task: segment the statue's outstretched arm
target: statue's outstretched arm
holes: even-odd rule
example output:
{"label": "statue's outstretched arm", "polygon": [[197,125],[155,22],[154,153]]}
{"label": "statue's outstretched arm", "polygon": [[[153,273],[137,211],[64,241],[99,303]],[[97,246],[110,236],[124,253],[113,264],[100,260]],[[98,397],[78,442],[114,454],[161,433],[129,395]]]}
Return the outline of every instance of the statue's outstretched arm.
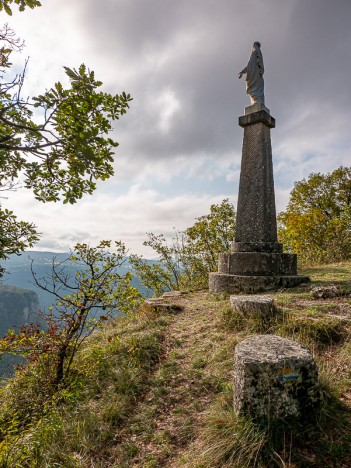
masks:
{"label": "statue's outstretched arm", "polygon": [[243,74],[246,74],[247,72],[247,65],[241,72],[239,72],[238,76],[240,80],[242,78]]}

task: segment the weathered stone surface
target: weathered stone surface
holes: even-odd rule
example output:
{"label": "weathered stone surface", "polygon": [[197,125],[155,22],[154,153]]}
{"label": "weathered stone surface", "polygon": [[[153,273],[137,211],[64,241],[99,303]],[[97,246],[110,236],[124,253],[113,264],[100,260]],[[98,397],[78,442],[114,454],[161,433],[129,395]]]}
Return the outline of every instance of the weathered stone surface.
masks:
{"label": "weathered stone surface", "polygon": [[169,292],[164,292],[161,297],[177,297],[181,296],[185,294],[185,292],[181,291],[167,291]]}
{"label": "weathered stone surface", "polygon": [[238,296],[234,295],[230,297],[230,302],[233,309],[239,314],[246,318],[257,317],[264,321],[268,321],[277,315],[278,311],[272,296],[253,295],[247,296]]}
{"label": "weathered stone surface", "polygon": [[219,255],[218,266],[218,273],[234,275],[255,276],[276,276],[283,275],[292,276],[297,274],[297,257],[295,254],[279,253],[253,252],[236,252],[234,253],[225,253]]}
{"label": "weathered stone surface", "polygon": [[340,289],[336,286],[330,285],[332,286],[321,286],[313,288],[311,291],[312,296],[316,299],[333,298],[334,298],[341,295],[341,293]]}
{"label": "weathered stone surface", "polygon": [[245,115],[239,117],[239,125],[244,128],[250,125],[251,125],[262,122],[270,128],[274,128],[275,126],[275,120],[270,114],[270,113],[263,109],[261,109],[255,112],[246,112],[247,107],[246,109],[245,107]]}
{"label": "weathered stone surface", "polygon": [[275,242],[233,242],[231,248],[231,253],[240,252],[261,252],[270,253],[268,252],[277,253],[282,253],[283,247],[281,243]]}
{"label": "weathered stone surface", "polygon": [[252,242],[277,243],[276,211],[275,206],[274,187],[270,130],[269,122],[273,118],[265,110],[240,117],[241,126],[245,123],[241,167],[235,238],[236,242]]}
{"label": "weathered stone surface", "polygon": [[249,106],[245,107],[244,111],[244,115],[246,115],[257,112],[263,110],[270,114],[270,111],[264,104],[257,102]]}
{"label": "weathered stone surface", "polygon": [[214,293],[227,292],[231,294],[236,294],[242,292],[248,294],[252,294],[272,290],[295,287],[310,281],[308,277],[298,275],[292,276],[245,276],[216,273],[209,273],[209,290]]}
{"label": "weathered stone surface", "polygon": [[165,292],[159,297],[147,299],[143,302],[146,306],[152,308],[154,311],[164,313],[173,313],[181,311],[185,308],[181,305],[173,302],[169,302],[173,299],[179,298],[186,293],[183,291],[179,291],[176,290]]}
{"label": "weathered stone surface", "polygon": [[248,416],[256,420],[297,419],[302,417],[306,418],[314,413],[320,402],[320,390],[318,382],[318,371],[317,366],[309,351],[297,343],[287,339],[272,335],[259,335],[247,339],[238,344],[235,349],[234,378],[234,407],[237,412]]}

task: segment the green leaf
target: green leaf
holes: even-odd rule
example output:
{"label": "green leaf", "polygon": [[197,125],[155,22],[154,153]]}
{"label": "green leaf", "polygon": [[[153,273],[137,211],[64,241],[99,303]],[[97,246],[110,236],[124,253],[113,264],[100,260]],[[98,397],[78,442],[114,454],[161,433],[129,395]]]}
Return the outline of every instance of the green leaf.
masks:
{"label": "green leaf", "polygon": [[7,3],[4,3],[3,6],[5,11],[8,15],[12,16],[12,11],[10,7],[9,7]]}

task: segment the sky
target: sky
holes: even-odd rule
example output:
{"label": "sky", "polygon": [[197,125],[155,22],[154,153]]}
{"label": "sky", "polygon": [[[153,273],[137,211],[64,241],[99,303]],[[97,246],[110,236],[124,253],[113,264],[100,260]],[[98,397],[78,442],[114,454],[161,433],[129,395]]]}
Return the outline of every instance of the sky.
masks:
{"label": "sky", "polygon": [[28,56],[29,62],[24,92],[29,96],[40,94],[59,80],[65,83],[64,66],[77,68],[84,62],[104,84],[102,89],[111,93],[128,92],[133,98],[130,109],[114,126],[113,136],[119,143],[115,157],[115,176],[99,184],[96,192],[71,206],[36,202],[30,192],[23,190],[8,194],[2,205],[13,210],[20,219],[34,222],[42,235],[36,250],[67,251],[79,241],[96,245],[100,239],[122,240],[131,252],[153,258],[153,251],[143,245],[148,231],[171,238],[175,228],[181,230],[195,223],[195,218],[209,212],[210,205],[228,198],[236,206],[240,169],[243,129],[238,126],[238,118],[250,101],[245,92],[245,81],[238,79],[238,73],[247,65],[253,41],[261,42],[265,68],[265,102],[276,121],[276,128],[271,131],[277,212],[285,209],[294,183],[314,172],[329,173],[341,165],[351,166],[351,0],[103,0],[42,0],[42,7],[2,18],[25,40],[26,48],[16,60],[16,66],[22,66]]}

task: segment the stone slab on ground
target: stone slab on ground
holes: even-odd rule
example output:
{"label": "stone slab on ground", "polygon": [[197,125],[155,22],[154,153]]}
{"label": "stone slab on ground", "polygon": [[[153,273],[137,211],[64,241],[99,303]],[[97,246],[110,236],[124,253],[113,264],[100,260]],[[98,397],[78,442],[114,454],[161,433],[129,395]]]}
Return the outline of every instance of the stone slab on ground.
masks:
{"label": "stone slab on ground", "polygon": [[178,291],[170,291],[164,293],[159,297],[146,299],[144,302],[145,305],[160,313],[164,312],[169,313],[179,312],[183,310],[183,306],[173,301],[181,296],[185,293]]}
{"label": "stone slab on ground", "polygon": [[168,291],[163,293],[161,297],[165,298],[168,297],[179,297],[185,294],[187,294],[183,291],[173,290],[175,291]]}
{"label": "stone slab on ground", "polygon": [[310,352],[298,343],[275,335],[256,335],[241,342],[235,347],[234,364],[234,409],[239,413],[259,421],[264,420],[285,420],[307,418],[317,409],[320,403],[320,390],[318,382],[318,371],[317,366]]}

